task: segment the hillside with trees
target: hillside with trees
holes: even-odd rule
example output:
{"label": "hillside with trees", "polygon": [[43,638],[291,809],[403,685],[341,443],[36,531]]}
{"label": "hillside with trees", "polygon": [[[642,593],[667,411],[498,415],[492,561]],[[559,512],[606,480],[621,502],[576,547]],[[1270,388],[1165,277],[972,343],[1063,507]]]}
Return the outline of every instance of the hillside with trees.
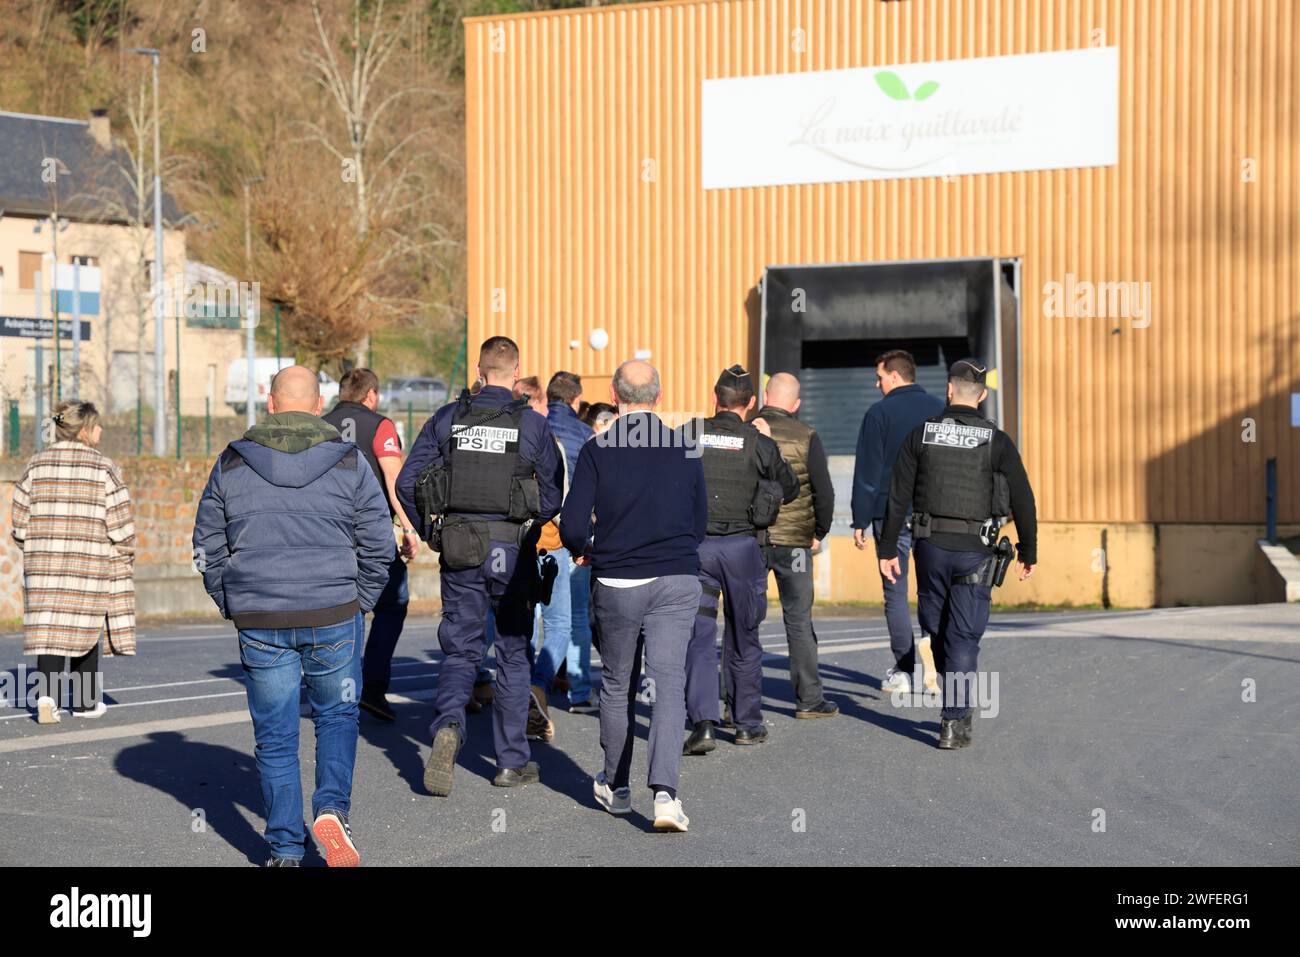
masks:
{"label": "hillside with trees", "polygon": [[[359,358],[373,361],[383,374],[447,374],[460,351],[465,300],[463,17],[582,5],[576,2],[519,0],[0,0],[0,110],[77,118],[107,108],[115,138],[127,151],[140,184],[153,175],[153,120],[149,60],[129,52],[135,46],[161,50],[161,130],[165,187],[185,211],[190,257],[261,286],[264,310],[279,305],[284,341],[303,360],[337,370]],[[274,336],[264,321],[258,336]]]}

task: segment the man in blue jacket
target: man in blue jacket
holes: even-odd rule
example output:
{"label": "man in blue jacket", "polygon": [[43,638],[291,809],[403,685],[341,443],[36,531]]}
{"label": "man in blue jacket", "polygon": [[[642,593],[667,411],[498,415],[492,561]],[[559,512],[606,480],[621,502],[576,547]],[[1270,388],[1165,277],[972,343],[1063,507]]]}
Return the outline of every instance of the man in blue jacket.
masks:
{"label": "man in blue jacket", "polygon": [[[590,570],[574,563],[572,554],[561,544],[549,550],[558,563],[558,573],[553,586],[550,603],[541,609],[545,637],[535,660],[533,678],[533,696],[537,706],[530,718],[530,731],[539,723],[553,733],[546,710],[546,698],[562,664],[566,667],[569,709],[573,713],[592,714],[590,674],[591,633],[589,619]],[[546,388],[548,426],[562,451],[567,482],[571,484],[580,452],[594,430],[576,415],[582,395],[581,377],[574,373],[561,370],[552,376]],[[552,525],[543,534],[543,541],[558,533]]]}
{"label": "man in blue jacket", "polygon": [[[876,385],[884,397],[869,408],[863,419],[857,443],[852,494],[852,522],[855,544],[859,551],[866,548],[866,534],[869,529],[878,547],[888,503],[893,464],[906,437],[920,423],[944,410],[944,400],[930,395],[915,382],[916,368],[914,357],[904,350],[893,350],[876,357]],[[882,576],[885,614],[895,661],[882,680],[883,692],[909,692],[917,652],[908,600],[908,558],[912,543],[909,527],[904,527],[898,539],[898,555],[901,572],[892,582]],[[925,683],[930,688],[933,678],[932,671],[927,671]]]}
{"label": "man in blue jacket", "polygon": [[704,471],[698,452],[654,414],[661,392],[659,373],[645,361],[631,360],[619,365],[610,388],[621,414],[605,433],[582,446],[560,523],[562,542],[596,577],[591,603],[598,628],[602,673],[599,712],[604,765],[592,784],[596,803],[614,815],[631,812],[630,768],[636,728],[635,711],[643,655],[654,693],[649,735],[648,782],[654,801],[653,825],[656,830],[686,832],[689,822],[677,793],[681,755],[681,732],[686,716],[686,658],[701,597],[699,546],[707,532],[708,502]]}
{"label": "man in blue jacket", "polygon": [[304,854],[303,801],[299,763],[299,688],[305,676],[316,741],[316,789],[312,797],[313,830],[330,866],[354,866],[360,862],[348,820],[357,739],[364,619],[384,588],[395,549],[393,529],[382,489],[361,453],[319,416],[323,406],[315,372],[293,365],[275,375],[268,401],[268,417],[226,448],[216,462],[199,504],[193,538],[195,563],[216,606],[236,626],[256,744],[255,753],[267,815],[266,838],[273,854],[267,866],[297,866]]}
{"label": "man in blue jacket", "polygon": [[433,742],[423,778],[426,790],[437,796],[450,795],[456,758],[464,738],[466,711],[485,650],[485,631],[489,610],[494,615],[497,688],[493,701],[493,728],[498,770],[492,784],[504,788],[538,782],[539,766],[531,761],[526,731],[529,710],[531,669],[528,655],[537,598],[538,569],[536,545],[541,526],[561,510],[563,469],[545,418],[512,396],[512,387],[519,378],[519,349],[509,337],[493,336],[482,344],[476,369],[483,388],[441,408],[425,423],[396,482],[397,495],[407,515],[419,515],[421,536],[439,550],[442,615],[437,637],[445,657],[440,668],[430,734]]}

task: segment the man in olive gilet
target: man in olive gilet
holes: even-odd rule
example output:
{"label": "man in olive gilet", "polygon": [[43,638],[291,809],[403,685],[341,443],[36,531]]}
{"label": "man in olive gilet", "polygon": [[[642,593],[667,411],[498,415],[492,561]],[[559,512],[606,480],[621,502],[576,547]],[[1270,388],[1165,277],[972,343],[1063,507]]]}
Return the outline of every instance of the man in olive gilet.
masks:
{"label": "man in olive gilet", "polygon": [[776,523],[768,529],[764,551],[767,564],[776,577],[786,632],[791,680],[796,700],[795,718],[828,718],[838,713],[838,706],[825,699],[818,671],[817,641],[812,619],[814,592],[812,557],[830,531],[834,509],[834,494],[826,453],[816,430],[794,417],[800,405],[800,382],[790,373],[778,373],[770,377],[764,393],[764,404],[753,421],[756,426],[761,418],[800,482],[798,498],[782,506]]}

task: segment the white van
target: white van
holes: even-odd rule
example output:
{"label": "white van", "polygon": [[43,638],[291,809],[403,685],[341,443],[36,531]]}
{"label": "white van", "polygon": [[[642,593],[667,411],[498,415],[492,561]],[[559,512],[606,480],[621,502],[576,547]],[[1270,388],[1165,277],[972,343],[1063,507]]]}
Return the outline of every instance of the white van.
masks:
{"label": "white van", "polygon": [[[231,360],[227,373],[225,403],[237,414],[245,414],[248,391],[245,357]],[[278,371],[294,364],[293,357],[281,357],[278,361],[273,357],[257,357],[254,361],[254,387],[256,391],[256,408],[265,408],[271,380]],[[318,373],[321,395],[327,410],[338,396],[339,384],[324,371]]]}

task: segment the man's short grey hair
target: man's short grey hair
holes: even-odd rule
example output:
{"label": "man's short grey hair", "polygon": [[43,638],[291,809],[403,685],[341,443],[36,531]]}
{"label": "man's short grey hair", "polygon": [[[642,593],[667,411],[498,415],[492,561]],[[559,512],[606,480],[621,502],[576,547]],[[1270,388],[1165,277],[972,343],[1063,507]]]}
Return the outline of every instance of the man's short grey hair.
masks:
{"label": "man's short grey hair", "polygon": [[651,405],[659,398],[661,391],[661,383],[658,370],[650,365],[652,375],[648,381],[641,383],[629,383],[624,375],[625,367],[631,362],[643,364],[636,360],[629,360],[618,367],[613,378],[613,386],[620,403],[627,405]]}

